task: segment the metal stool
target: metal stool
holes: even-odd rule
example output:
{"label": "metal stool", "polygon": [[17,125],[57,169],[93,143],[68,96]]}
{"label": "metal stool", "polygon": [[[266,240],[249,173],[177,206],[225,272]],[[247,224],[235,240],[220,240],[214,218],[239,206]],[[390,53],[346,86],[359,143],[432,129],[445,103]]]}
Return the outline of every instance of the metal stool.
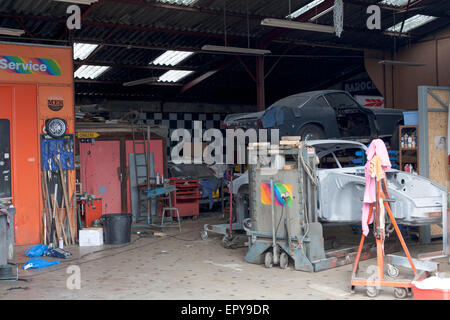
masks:
{"label": "metal stool", "polygon": [[[178,208],[174,207],[171,206],[171,200],[170,191],[169,194],[168,198],[169,202],[169,207],[163,207],[161,223],[161,226],[159,227],[163,228],[164,224],[165,212],[168,211],[176,211],[177,215],[178,226],[180,233],[181,231],[181,224],[180,219],[179,212]],[[169,227],[173,227],[175,226],[171,226]]]}

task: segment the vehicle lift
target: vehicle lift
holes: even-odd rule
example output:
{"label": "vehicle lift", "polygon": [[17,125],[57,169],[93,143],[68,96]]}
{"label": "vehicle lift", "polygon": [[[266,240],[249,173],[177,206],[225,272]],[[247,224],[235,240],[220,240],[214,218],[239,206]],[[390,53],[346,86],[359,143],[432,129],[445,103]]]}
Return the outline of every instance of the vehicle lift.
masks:
{"label": "vehicle lift", "polygon": [[[318,218],[316,169],[319,162],[314,148],[306,145],[301,141],[293,141],[295,137],[283,137],[279,146],[269,146],[258,143],[250,143],[248,148],[249,162],[248,168],[249,180],[249,217],[250,222],[245,221],[244,225],[248,239],[248,251],[244,258],[248,263],[263,264],[268,268],[278,264],[280,268],[287,268],[292,260],[295,270],[315,272],[353,263],[357,254],[357,247],[353,246],[338,249],[328,245],[329,239],[324,239],[323,231],[324,227]],[[375,257],[377,252],[373,245],[368,245],[360,248],[359,259],[364,260]],[[399,250],[398,244],[393,241],[386,241],[384,251],[390,253]],[[261,152],[273,158],[272,163],[278,163],[274,169],[269,168],[267,158],[259,156]],[[279,192],[287,187],[291,193]]]}

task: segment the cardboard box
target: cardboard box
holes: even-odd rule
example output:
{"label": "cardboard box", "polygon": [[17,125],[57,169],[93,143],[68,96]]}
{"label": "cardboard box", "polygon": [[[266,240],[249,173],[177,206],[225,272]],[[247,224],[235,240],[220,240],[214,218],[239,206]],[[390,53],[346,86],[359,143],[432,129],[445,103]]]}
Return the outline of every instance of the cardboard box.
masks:
{"label": "cardboard box", "polygon": [[103,228],[97,228],[91,227],[93,228],[85,228],[80,230],[79,235],[79,246],[96,246],[103,245],[104,240],[103,239]]}

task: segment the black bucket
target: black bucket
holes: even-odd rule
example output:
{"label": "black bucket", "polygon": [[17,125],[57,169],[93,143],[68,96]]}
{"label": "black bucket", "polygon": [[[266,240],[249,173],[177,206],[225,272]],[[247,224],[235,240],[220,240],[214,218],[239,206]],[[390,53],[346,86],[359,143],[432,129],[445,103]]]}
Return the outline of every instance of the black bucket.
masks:
{"label": "black bucket", "polygon": [[118,214],[106,214],[102,216],[103,226],[106,244],[125,244],[131,242],[131,231],[132,215],[127,213],[122,213]]}

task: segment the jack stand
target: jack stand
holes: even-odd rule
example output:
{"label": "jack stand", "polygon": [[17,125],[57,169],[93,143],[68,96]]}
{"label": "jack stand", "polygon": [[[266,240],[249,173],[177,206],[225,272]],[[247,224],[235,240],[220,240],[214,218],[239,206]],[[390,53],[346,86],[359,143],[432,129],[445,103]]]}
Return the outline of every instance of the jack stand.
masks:
{"label": "jack stand", "polygon": [[387,261],[391,263],[388,269],[389,276],[394,277],[398,276],[398,269],[392,265],[395,264],[411,268],[416,278],[417,276],[417,270],[435,271],[439,268],[437,263],[424,262],[412,259],[389,205],[390,200],[385,179],[376,180],[377,186],[377,201],[375,211],[373,204],[370,208],[368,222],[368,224],[373,213],[375,213],[374,220],[374,234],[376,239],[377,253],[377,263],[376,274],[373,279],[369,279],[357,278],[358,265],[365,238],[364,234],[362,235],[356,259],[353,267],[351,281],[351,292],[354,293],[355,286],[362,286],[367,288],[366,294],[370,297],[376,297],[381,287],[394,287],[394,297],[401,299],[406,298],[411,291],[412,285],[412,280],[387,280],[384,276],[384,243],[385,237],[384,226],[379,222],[383,222],[384,217],[379,214],[385,215],[382,209],[381,211],[380,202],[384,206],[401,244],[407,258],[391,255],[387,256]]}

